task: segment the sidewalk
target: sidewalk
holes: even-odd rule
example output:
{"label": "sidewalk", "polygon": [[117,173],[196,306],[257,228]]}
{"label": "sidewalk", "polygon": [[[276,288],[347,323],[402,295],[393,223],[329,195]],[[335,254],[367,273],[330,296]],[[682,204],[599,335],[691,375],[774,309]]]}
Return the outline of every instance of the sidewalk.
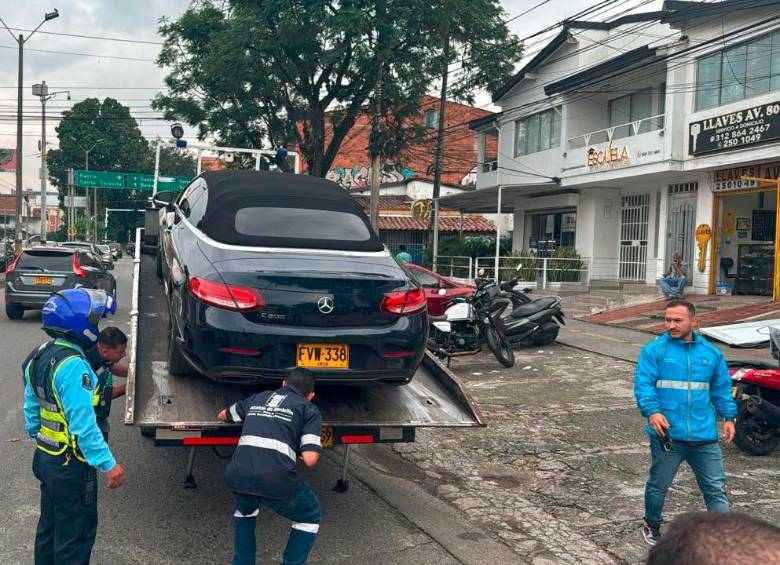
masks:
{"label": "sidewalk", "polygon": [[[654,333],[579,320],[567,320],[566,326],[562,328],[557,341],[568,346],[625,361],[635,363],[643,346],[656,337]],[[710,342],[720,348],[727,360],[741,360],[754,359],[774,363],[767,348],[755,349],[733,348],[710,339]]]}

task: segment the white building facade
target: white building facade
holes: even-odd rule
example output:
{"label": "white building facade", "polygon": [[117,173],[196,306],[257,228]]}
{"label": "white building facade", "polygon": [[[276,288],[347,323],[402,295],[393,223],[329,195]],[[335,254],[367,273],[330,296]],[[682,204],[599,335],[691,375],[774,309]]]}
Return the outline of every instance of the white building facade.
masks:
{"label": "white building facade", "polygon": [[[713,292],[721,281],[749,294],[772,294],[777,197],[774,186],[739,179],[744,175],[777,179],[780,168],[780,1],[737,0],[719,3],[665,1],[662,11],[625,16],[610,22],[571,22],[493,97],[502,110],[497,116],[472,122],[483,147],[486,136],[499,135],[497,162],[484,164],[477,176],[477,190],[470,195],[444,197],[441,205],[484,212],[492,201],[494,211],[500,191],[501,209],[514,215],[513,248],[544,254],[562,248],[574,249],[589,262],[589,278],[653,284],[668,266],[672,253],[679,252],[688,264],[690,284],[696,292]],[[697,240],[696,226],[704,226]]]}

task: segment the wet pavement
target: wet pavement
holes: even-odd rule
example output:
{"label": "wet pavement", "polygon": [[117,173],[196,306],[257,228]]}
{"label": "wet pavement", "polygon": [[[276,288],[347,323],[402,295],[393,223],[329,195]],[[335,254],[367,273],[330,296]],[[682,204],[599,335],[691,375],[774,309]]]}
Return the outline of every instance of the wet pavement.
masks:
{"label": "wet pavement", "polygon": [[[519,561],[536,564],[559,563],[643,563],[647,553],[640,531],[649,454],[643,420],[635,407],[632,389],[634,365],[629,362],[557,344],[540,349],[518,350],[515,368],[503,369],[489,353],[455,360],[451,366],[489,419],[486,430],[419,430],[416,443],[396,445],[395,450],[425,473],[423,486],[463,511],[470,518],[514,549]],[[733,445],[724,448],[729,496],[734,506],[780,525],[780,502],[775,484],[780,471],[780,452],[759,459],[742,454]],[[703,502],[688,467],[682,468],[669,494],[666,507],[668,519],[684,511],[703,509]]]}

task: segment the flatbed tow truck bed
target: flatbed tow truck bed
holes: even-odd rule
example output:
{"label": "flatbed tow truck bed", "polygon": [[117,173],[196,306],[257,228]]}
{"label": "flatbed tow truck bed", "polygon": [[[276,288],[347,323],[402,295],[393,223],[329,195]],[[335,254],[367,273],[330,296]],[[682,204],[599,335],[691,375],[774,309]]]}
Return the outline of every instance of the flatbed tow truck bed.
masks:
{"label": "flatbed tow truck bed", "polygon": [[[162,282],[155,275],[155,257],[137,252],[134,264],[125,424],[139,426],[145,435],[154,437],[155,446],[191,446],[185,486],[194,486],[192,471],[196,446],[236,445],[240,434],[240,425],[219,422],[216,417],[219,411],[236,401],[244,398],[259,388],[219,383],[202,376],[175,376],[167,371],[168,311]],[[350,445],[364,443],[413,442],[417,427],[480,427],[485,425],[480,411],[456,377],[433,356],[427,353],[412,381],[406,385],[373,384],[366,386],[319,386],[314,402],[321,410],[323,421],[322,441],[324,448],[344,444],[344,470],[337,489],[347,490],[346,476]],[[136,250],[142,250],[142,229],[136,236]]]}

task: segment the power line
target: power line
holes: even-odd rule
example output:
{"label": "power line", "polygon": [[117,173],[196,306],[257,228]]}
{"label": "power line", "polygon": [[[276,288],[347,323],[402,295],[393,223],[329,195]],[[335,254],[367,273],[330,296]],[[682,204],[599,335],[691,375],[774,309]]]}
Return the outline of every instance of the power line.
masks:
{"label": "power line", "polygon": [[[26,48],[25,51],[49,54],[72,56],[80,56],[96,58],[143,62],[156,62],[155,59],[150,59],[130,57],[116,56],[74,52],[62,51],[57,51],[40,49]],[[2,49],[18,50],[18,46],[14,46],[0,45]]]}
{"label": "power line", "polygon": [[[154,45],[163,45],[163,43],[158,41],[132,39],[126,38],[103,36],[97,36],[81,34],[54,32],[38,30],[36,33],[56,36],[70,37],[86,39],[109,41],[118,42]],[[31,32],[34,30],[12,27],[10,30],[26,32]]]}

